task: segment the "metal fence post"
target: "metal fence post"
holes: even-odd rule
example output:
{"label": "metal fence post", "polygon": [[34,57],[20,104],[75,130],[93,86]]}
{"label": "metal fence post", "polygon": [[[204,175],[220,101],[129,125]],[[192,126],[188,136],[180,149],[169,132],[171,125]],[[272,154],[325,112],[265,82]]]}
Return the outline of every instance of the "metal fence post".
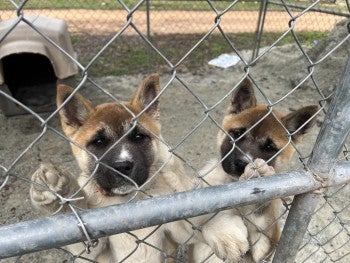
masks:
{"label": "metal fence post", "polygon": [[260,45],[262,37],[264,27],[268,4],[269,1],[267,0],[262,0],[260,4],[259,13],[256,31],[255,34],[255,39],[253,47],[252,57],[251,59],[252,61],[257,57],[259,53]]}
{"label": "metal fence post", "polygon": [[[151,36],[150,13],[150,0],[146,0],[146,15],[147,33],[147,38],[150,42],[151,40]],[[152,53],[150,49],[148,47],[147,52],[147,66],[150,71],[151,60],[151,53]]]}
{"label": "metal fence post", "polygon": [[[349,133],[350,127],[350,55],[348,55],[348,60],[341,78],[340,86],[336,90],[328,111],[326,115],[324,123],[319,134],[310,159],[308,163],[308,166],[316,180],[321,181],[323,186],[326,187],[333,174],[333,169],[342,147]],[[295,197],[288,217],[274,258],[273,263],[290,263],[294,262],[296,256],[313,213],[319,201],[319,194],[315,192],[312,193],[299,195]]]}
{"label": "metal fence post", "polygon": [[151,31],[150,24],[150,0],[146,0],[146,15],[147,31],[147,38],[150,39],[150,34],[151,36],[150,29]]}

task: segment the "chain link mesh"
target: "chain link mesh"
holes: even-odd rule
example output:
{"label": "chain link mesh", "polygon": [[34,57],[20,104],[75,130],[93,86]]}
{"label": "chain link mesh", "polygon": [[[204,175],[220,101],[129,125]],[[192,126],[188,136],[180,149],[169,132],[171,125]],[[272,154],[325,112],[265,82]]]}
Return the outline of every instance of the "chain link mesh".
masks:
{"label": "chain link mesh", "polygon": [[[193,2],[201,7],[189,6],[187,10],[173,10],[172,6],[189,5],[180,1],[150,2],[150,24],[147,30],[146,1],[62,2],[38,2],[29,0],[22,2],[8,1],[0,12],[2,22],[13,17],[13,24],[0,34],[0,52],[2,43],[20,23],[25,23],[53,47],[61,52],[78,67],[80,72],[74,83],[74,92],[79,92],[97,104],[107,100],[117,103],[132,115],[132,126],[100,157],[96,156],[63,133],[59,122],[58,109],[50,113],[35,112],[31,104],[24,102],[0,89],[0,95],[7,100],[18,104],[29,114],[7,118],[0,113],[0,201],[2,205],[0,217],[1,224],[11,224],[43,215],[30,207],[29,188],[35,186],[41,185],[30,177],[43,161],[54,163],[60,173],[69,172],[73,177],[80,173],[70,152],[69,142],[94,159],[96,166],[87,181],[68,195],[61,189],[57,192],[46,187],[51,197],[60,200],[53,214],[72,211],[77,220],[77,226],[88,240],[80,243],[74,253],[68,249],[59,248],[3,260],[1,262],[97,262],[91,257],[104,243],[106,239],[95,240],[90,237],[89,230],[80,215],[82,198],[89,183],[95,180],[99,166],[119,172],[102,160],[107,153],[121,143],[140,125],[140,114],[135,114],[121,103],[132,95],[143,78],[142,74],[113,77],[96,77],[96,69],[105,68],[106,58],[116,52],[119,59],[129,55],[125,50],[147,50],[150,67],[141,69],[135,62],[134,69],[129,73],[154,71],[154,65],[163,72],[159,97],[161,108],[162,137],[148,130],[170,153],[169,158],[141,186],[124,175],[119,175],[135,184],[136,191],[129,201],[142,194],[146,198],[153,197],[154,193],[148,191],[149,181],[159,177],[161,172],[175,157],[180,159],[194,183],[188,190],[213,184],[205,175],[222,166],[226,157],[234,150],[249,157],[250,153],[239,147],[238,142],[242,140],[265,120],[272,117],[278,125],[282,125],[289,140],[266,160],[272,166],[286,148],[291,146],[297,153],[285,166],[275,168],[279,172],[290,171],[299,168],[309,169],[308,164],[309,157],[334,89],[337,85],[350,46],[349,5],[347,1],[337,3],[318,1],[311,3],[303,2],[303,8],[299,9],[284,1],[269,4],[262,33],[262,40],[267,32],[277,32],[254,58],[249,50],[255,43],[249,43],[244,47],[237,45],[234,34],[243,32],[251,34],[255,32],[258,20],[258,9],[241,11],[240,5],[258,5],[254,3],[237,1],[229,2],[209,1]],[[349,185],[342,185],[321,190],[322,199],[313,215],[295,262],[346,262],[350,260],[349,245]],[[193,230],[189,236],[169,252],[154,241],[159,232],[163,231],[164,225],[149,228],[148,232],[131,231],[124,234],[123,238],[134,240],[134,245],[122,252],[118,262],[133,262],[133,255],[139,250],[145,249],[159,254],[164,262],[189,262],[190,245],[203,228],[222,216],[222,212],[208,215],[201,223],[185,218],[182,223]],[[221,124],[232,95],[246,77],[250,78],[255,88],[258,101],[266,105],[268,110],[257,122],[234,138]],[[204,70],[192,75],[190,65],[207,45],[215,45],[217,39],[224,43],[227,50],[240,58],[241,62],[232,69],[224,70],[203,65]],[[73,38],[74,47],[78,54],[77,58],[51,39],[25,15],[35,14],[64,19]],[[235,210],[259,235],[250,245],[252,247],[265,238],[270,239],[269,231],[285,220],[291,207],[292,197],[280,199],[282,208],[270,223],[262,228],[253,217],[266,209],[266,203],[258,204]],[[315,120],[316,124],[304,141],[298,144],[294,138],[304,127],[289,131],[274,110],[281,110],[284,114],[312,104],[318,105],[318,110],[307,118],[305,125]],[[302,31],[330,31],[335,22],[339,22],[328,36],[317,41],[317,45],[309,47],[300,36]],[[226,156],[217,156],[216,135],[219,131],[232,138],[234,146]],[[204,251],[199,262],[215,262],[215,254]],[[177,43],[181,53],[172,54],[165,46],[172,42]],[[333,14],[310,12],[313,7],[333,11]],[[345,145],[339,163],[348,160],[348,149]],[[288,36],[292,38],[292,44],[276,47]],[[253,172],[259,170],[260,166],[250,160]],[[269,254],[260,260],[267,263],[274,257]],[[201,169],[213,158],[206,169]],[[274,246],[278,246],[275,240],[271,240]],[[157,9],[157,4],[164,6]]]}

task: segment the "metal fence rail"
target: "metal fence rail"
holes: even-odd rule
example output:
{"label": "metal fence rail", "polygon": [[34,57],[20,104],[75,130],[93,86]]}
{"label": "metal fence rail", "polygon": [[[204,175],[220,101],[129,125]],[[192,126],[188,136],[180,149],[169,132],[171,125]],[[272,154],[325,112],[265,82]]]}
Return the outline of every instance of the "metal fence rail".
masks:
{"label": "metal fence rail", "polygon": [[[265,201],[295,195],[305,194],[323,188],[322,183],[316,180],[311,172],[301,171],[295,171],[290,173],[240,182],[189,191],[165,196],[155,197],[150,199],[96,209],[80,213],[79,217],[88,226],[89,238],[96,239],[101,237],[165,223],[223,210],[256,203],[260,201]],[[40,250],[63,246],[82,241],[86,241],[86,237],[76,222],[76,215],[72,214],[56,215],[51,217],[0,227],[0,236],[1,258],[16,256]],[[295,217],[292,223],[292,233],[285,232],[287,239],[287,246],[295,245],[297,250],[301,242],[290,242],[295,239],[295,234],[303,238],[304,232],[300,230],[301,224],[310,222],[305,218],[313,213],[309,203],[301,210],[295,210],[298,213],[308,207],[308,214],[295,215],[296,213],[290,213],[290,217]],[[333,186],[350,183],[350,163],[345,163],[335,166],[328,186]],[[293,262],[297,251],[285,250],[281,242],[282,258],[279,253],[275,258],[276,262],[285,262],[287,252],[289,261]],[[257,194],[252,194],[258,184],[261,191]],[[13,235],[13,233],[25,233],[22,235]],[[108,215],[103,221],[99,219]],[[209,198],[215,195],[215,199]]]}
{"label": "metal fence rail", "polygon": [[[69,101],[51,113],[38,113],[33,106],[15,96],[16,90],[10,88],[11,94],[0,88],[0,95],[5,101],[14,102],[29,114],[8,118],[0,115],[0,258],[6,262],[40,262],[39,256],[45,255],[47,262],[54,262],[63,257],[51,255],[53,251],[26,254],[76,243],[82,244],[79,252],[62,249],[63,256],[72,262],[97,262],[91,256],[104,241],[103,237],[123,233],[125,237],[134,239],[136,246],[120,253],[124,256],[117,262],[135,262],[132,255],[140,249],[146,248],[161,254],[166,262],[189,262],[188,246],[209,225],[222,215],[218,211],[233,209],[248,229],[252,224],[260,239],[266,238],[277,247],[275,255],[264,255],[261,261],[286,262],[347,262],[350,257],[349,249],[350,217],[349,203],[350,171],[346,142],[350,127],[350,59],[339,56],[346,64],[342,74],[334,73],[334,69],[327,64],[343,48],[349,57],[350,23],[348,19],[350,10],[342,12],[346,18],[338,26],[342,33],[332,39],[332,45],[315,51],[305,46],[296,29],[296,24],[303,24],[306,16],[321,1],[317,1],[297,12],[291,12],[289,4],[284,1],[280,3],[290,18],[288,25],[273,43],[258,52],[257,48],[248,54],[239,49],[228,33],[224,23],[228,13],[239,1],[230,2],[223,10],[216,9],[216,1],[205,0],[213,18],[205,32],[177,59],[171,59],[144,30],[143,25],[137,19],[137,15],[147,2],[142,0],[134,3],[118,1],[121,9],[123,22],[112,28],[107,41],[98,47],[87,63],[83,63],[48,36],[26,15],[34,1],[29,0],[18,3],[10,0],[6,3],[16,12],[16,18],[11,26],[0,35],[0,54],[2,45],[21,23],[27,24],[32,33],[37,35],[52,47],[65,55],[79,70],[79,75],[72,84],[74,93],[78,92],[97,103],[109,100],[121,105],[122,97],[130,97],[132,87],[139,84],[140,76],[96,78],[90,73],[92,67],[103,63],[102,57],[105,52],[112,50],[124,34],[132,31],[149,51],[167,67],[168,73],[162,82],[159,94],[151,102],[160,99],[164,138],[147,129],[167,151],[169,157],[141,186],[132,181],[137,187],[136,192],[144,196],[144,200],[137,200],[135,196],[110,206],[87,209],[79,208],[80,196],[96,178],[99,166],[110,169],[102,157],[96,156],[63,133],[60,127],[58,113]],[[220,169],[228,155],[238,150],[252,162],[251,153],[241,150],[238,142],[271,116],[277,125],[282,126],[287,142],[266,160],[269,165],[275,165],[278,173],[270,176],[215,185],[201,169],[209,160],[209,156],[218,159],[210,169]],[[42,162],[51,161],[75,174],[80,174],[71,155],[69,143],[80,149],[96,162],[97,167],[89,176],[88,182],[80,186],[74,194],[67,195],[50,190],[50,194],[61,201],[57,206],[64,209],[69,213],[59,212],[43,218],[30,207],[29,188],[39,184],[30,177]],[[235,138],[221,123],[232,95],[248,77],[251,81],[259,101],[266,105],[267,113]],[[194,76],[181,72],[181,66],[214,34],[219,34],[230,49],[241,60],[233,69],[206,71],[204,75]],[[195,183],[190,188],[173,190],[165,195],[155,196],[146,185],[159,177],[161,172],[176,156],[184,166],[188,174]],[[161,246],[152,242],[167,224],[180,219],[193,233],[178,244],[178,248],[170,254]],[[293,111],[309,104],[318,104],[318,110],[305,118],[306,122],[293,130],[288,130],[285,123],[277,117],[275,110]],[[281,206],[272,223],[262,227],[258,221],[254,221],[254,216],[263,214],[270,200],[281,200]],[[217,157],[215,146],[217,132],[231,138],[232,150],[225,156]],[[294,149],[296,166],[303,168],[278,167],[275,163],[287,147]],[[295,136],[311,123],[321,126],[320,131],[312,133],[317,140],[314,144],[308,139],[298,144]],[[132,113],[133,126],[101,156],[106,155],[132,134],[133,130],[140,122],[140,115],[152,108],[148,106],[139,114]],[[282,238],[275,245],[268,233],[281,222],[283,226]],[[264,17],[270,10],[261,5],[258,33],[263,33]],[[293,37],[293,45],[277,48],[277,44],[289,34]],[[211,250],[196,262],[217,262],[214,254]],[[132,230],[157,226],[145,236]],[[293,52],[300,54],[282,64],[276,63]],[[289,69],[288,74],[299,73],[293,80],[280,71],[282,67]],[[189,219],[201,215],[208,215],[207,220],[199,222]],[[258,240],[250,239],[250,254],[257,246]],[[271,87],[266,79],[276,79],[279,88]],[[268,61],[275,52],[280,52],[276,60]],[[326,75],[318,73],[323,65],[327,68]],[[35,77],[35,61],[31,73]],[[203,85],[201,81],[206,78],[210,80]],[[30,92],[21,97],[31,96]],[[174,15],[174,20],[182,18]],[[292,202],[289,196],[295,196]]]}

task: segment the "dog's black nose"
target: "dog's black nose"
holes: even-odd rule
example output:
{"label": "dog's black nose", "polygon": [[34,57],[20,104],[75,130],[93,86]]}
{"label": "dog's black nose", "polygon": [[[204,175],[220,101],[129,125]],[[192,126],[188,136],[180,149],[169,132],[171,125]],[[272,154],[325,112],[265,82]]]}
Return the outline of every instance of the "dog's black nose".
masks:
{"label": "dog's black nose", "polygon": [[248,162],[245,161],[240,159],[236,159],[234,162],[234,163],[237,173],[238,171],[241,175],[243,173],[245,168],[248,163]]}
{"label": "dog's black nose", "polygon": [[129,176],[131,174],[134,164],[133,162],[129,161],[116,161],[114,164],[113,168],[122,174],[126,176]]}

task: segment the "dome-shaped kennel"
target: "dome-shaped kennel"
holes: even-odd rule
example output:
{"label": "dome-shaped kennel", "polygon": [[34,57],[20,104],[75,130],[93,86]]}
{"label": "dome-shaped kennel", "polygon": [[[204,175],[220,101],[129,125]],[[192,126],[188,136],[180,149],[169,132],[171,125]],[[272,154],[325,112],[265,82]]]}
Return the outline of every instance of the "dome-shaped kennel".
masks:
{"label": "dome-shaped kennel", "polygon": [[[5,38],[0,44],[0,90],[4,92],[30,108],[36,112],[48,111],[54,109],[54,100],[57,81],[62,82],[70,82],[78,71],[77,66],[62,52],[43,37],[27,24],[21,21]],[[49,18],[36,15],[24,16],[36,28],[73,57],[77,56],[73,50],[66,24],[63,20]],[[0,94],[0,108],[6,116],[27,113],[23,108],[4,96]],[[0,36],[7,34],[17,20],[12,19],[0,22]]]}

